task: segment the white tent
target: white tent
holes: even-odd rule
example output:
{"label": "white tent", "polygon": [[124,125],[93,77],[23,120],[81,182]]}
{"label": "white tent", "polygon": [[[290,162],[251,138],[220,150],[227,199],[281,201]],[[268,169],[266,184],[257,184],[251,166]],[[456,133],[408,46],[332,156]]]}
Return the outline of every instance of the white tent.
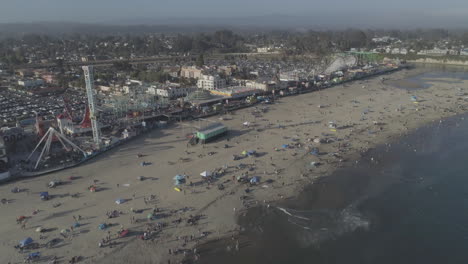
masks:
{"label": "white tent", "polygon": [[208,177],[212,175],[212,173],[208,171],[205,171],[199,174],[203,177]]}

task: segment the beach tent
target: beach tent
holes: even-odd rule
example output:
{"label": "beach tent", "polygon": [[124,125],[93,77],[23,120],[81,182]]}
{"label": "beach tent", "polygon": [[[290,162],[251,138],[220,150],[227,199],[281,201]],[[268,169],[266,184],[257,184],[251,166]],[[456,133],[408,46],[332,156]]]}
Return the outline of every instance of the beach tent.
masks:
{"label": "beach tent", "polygon": [[40,256],[40,252],[33,252],[28,255],[28,256],[30,259],[39,258]]}
{"label": "beach tent", "polygon": [[250,179],[250,183],[253,184],[259,183],[260,179],[258,176],[255,176]]}
{"label": "beach tent", "polygon": [[175,180],[175,185],[179,185],[185,183],[185,175],[178,175],[180,174],[176,175],[173,179]]}
{"label": "beach tent", "polygon": [[49,199],[49,195],[48,192],[41,192],[40,194],[40,198],[43,200],[45,200]]}
{"label": "beach tent", "polygon": [[283,143],[282,148],[288,148],[290,146],[288,144],[284,144]]}
{"label": "beach tent", "polygon": [[103,223],[101,224],[99,224],[98,227],[100,230],[103,230],[107,228],[107,224]]}
{"label": "beach tent", "polygon": [[411,96],[411,101],[415,102],[416,100],[417,102],[417,97],[415,96]]}
{"label": "beach tent", "polygon": [[20,247],[23,247],[28,245],[32,243],[33,243],[33,239],[30,237],[28,237],[24,239],[19,242]]}
{"label": "beach tent", "polygon": [[311,152],[309,153],[316,156],[318,156],[319,152],[318,148],[313,148]]}
{"label": "beach tent", "polygon": [[212,173],[208,171],[205,171],[199,174],[203,177],[208,177],[212,175]]}
{"label": "beach tent", "polygon": [[116,199],[115,203],[117,204],[121,204],[125,202],[125,200],[123,199],[118,198],[120,199]]}

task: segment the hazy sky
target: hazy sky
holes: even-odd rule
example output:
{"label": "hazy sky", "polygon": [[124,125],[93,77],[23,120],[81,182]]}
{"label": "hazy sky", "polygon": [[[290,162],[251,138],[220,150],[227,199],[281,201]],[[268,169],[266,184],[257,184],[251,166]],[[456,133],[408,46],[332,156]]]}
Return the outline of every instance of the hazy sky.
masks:
{"label": "hazy sky", "polygon": [[262,16],[275,14],[308,16],[321,15],[327,14],[329,20],[345,16],[349,19],[362,19],[366,17],[381,18],[389,22],[404,19],[421,20],[442,21],[463,20],[468,28],[468,0],[0,0],[0,23],[11,22],[60,21],[103,22],[117,22],[137,21],[141,19],[178,18],[189,17],[193,18]]}

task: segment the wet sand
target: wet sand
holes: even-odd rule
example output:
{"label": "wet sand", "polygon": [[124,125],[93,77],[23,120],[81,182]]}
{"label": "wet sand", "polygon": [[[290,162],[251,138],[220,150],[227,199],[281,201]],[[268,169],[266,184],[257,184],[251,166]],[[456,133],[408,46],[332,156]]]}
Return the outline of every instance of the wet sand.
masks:
{"label": "wet sand", "polygon": [[[2,185],[0,191],[2,198],[11,199],[9,204],[1,205],[3,217],[0,221],[0,235],[5,238],[0,246],[0,259],[4,262],[21,262],[26,253],[17,253],[13,246],[28,235],[42,244],[54,238],[64,239],[56,248],[38,249],[46,259],[56,255],[66,262],[73,256],[83,256],[85,263],[169,263],[176,263],[184,258],[184,254],[171,254],[177,249],[187,249],[186,258],[194,254],[192,249],[207,241],[237,234],[239,228],[235,218],[247,208],[288,199],[297,195],[304,187],[339,168],[353,164],[370,149],[380,144],[394,140],[420,126],[465,111],[466,104],[459,88],[468,89],[468,84],[435,83],[430,88],[411,91],[396,88],[383,82],[377,77],[312,93],[279,99],[276,103],[268,106],[268,110],[257,117],[252,116],[253,108],[240,110],[231,115],[226,115],[224,122],[230,129],[229,141],[221,139],[203,146],[187,146],[186,134],[194,130],[190,125],[199,126],[198,122],[179,124],[152,133],[108,153],[82,166],[45,176]],[[150,223],[165,223],[166,227],[154,234],[153,239],[144,241],[138,238],[146,228],[148,214],[155,206],[159,209],[158,218]],[[112,239],[116,245],[99,248],[98,244],[108,231],[114,236],[121,227],[131,230],[129,237]],[[210,186],[202,182],[201,171],[212,171],[227,166],[226,173]],[[260,176],[260,184],[252,187],[234,182],[233,178],[247,172],[249,176]],[[182,192],[175,191],[173,177],[177,174],[186,174],[195,186],[181,186]],[[66,240],[58,233],[63,229],[70,229],[76,215],[82,216],[81,226],[73,230]],[[240,155],[243,150],[256,150],[258,157],[248,157],[233,162],[232,155]],[[394,80],[403,79],[415,71],[405,70],[384,77]],[[67,181],[65,185],[48,190],[45,184],[54,179]],[[29,216],[25,229],[21,229],[14,219],[21,215]],[[48,201],[39,201],[40,191],[49,191],[54,197]],[[39,239],[40,234],[33,231],[40,226],[54,230],[43,234],[46,239]],[[194,226],[186,223],[190,215],[200,215],[201,219]],[[119,217],[107,219],[106,212],[113,210],[122,211]],[[101,191],[93,193],[86,190],[95,180]],[[99,230],[98,225],[103,222],[116,224],[106,230]],[[29,190],[16,195],[9,191],[15,186]],[[329,143],[314,143],[313,138],[329,139]],[[240,163],[247,164],[251,169],[236,169]],[[114,202],[116,198],[127,199],[125,203],[118,205]],[[144,198],[155,195],[155,200],[145,204]],[[320,150],[318,155],[309,154],[315,146]],[[142,161],[151,162],[149,166],[139,166]],[[410,100],[413,95],[420,101],[416,104]],[[251,122],[251,127],[242,127],[245,121]],[[336,125],[336,129],[328,127],[331,120]],[[137,176],[147,177],[144,181],[138,181]],[[142,153],[146,157],[136,158],[137,153]],[[223,184],[224,190],[218,190],[218,184]],[[143,211],[133,214],[130,209]],[[310,162],[316,162],[320,166],[312,166]],[[75,176],[75,180],[69,181],[69,176]],[[214,116],[211,121],[220,121]],[[132,217],[139,221],[133,224]],[[188,241],[184,246],[184,235]],[[225,150],[224,144],[231,146]],[[70,196],[78,193],[78,198]],[[180,219],[181,223],[173,222]]]}

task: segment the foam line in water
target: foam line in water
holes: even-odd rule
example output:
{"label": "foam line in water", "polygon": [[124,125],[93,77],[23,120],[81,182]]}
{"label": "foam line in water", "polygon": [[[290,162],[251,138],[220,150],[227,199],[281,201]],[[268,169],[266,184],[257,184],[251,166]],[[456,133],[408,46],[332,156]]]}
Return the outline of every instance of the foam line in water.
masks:
{"label": "foam line in water", "polygon": [[289,212],[285,209],[280,207],[275,207],[278,209],[288,215],[293,217],[305,220],[310,220],[310,219],[305,217],[294,215]]}
{"label": "foam line in water", "polygon": [[305,226],[303,226],[299,224],[288,219],[288,223],[289,222],[304,229],[309,230],[310,230],[310,228]]}

